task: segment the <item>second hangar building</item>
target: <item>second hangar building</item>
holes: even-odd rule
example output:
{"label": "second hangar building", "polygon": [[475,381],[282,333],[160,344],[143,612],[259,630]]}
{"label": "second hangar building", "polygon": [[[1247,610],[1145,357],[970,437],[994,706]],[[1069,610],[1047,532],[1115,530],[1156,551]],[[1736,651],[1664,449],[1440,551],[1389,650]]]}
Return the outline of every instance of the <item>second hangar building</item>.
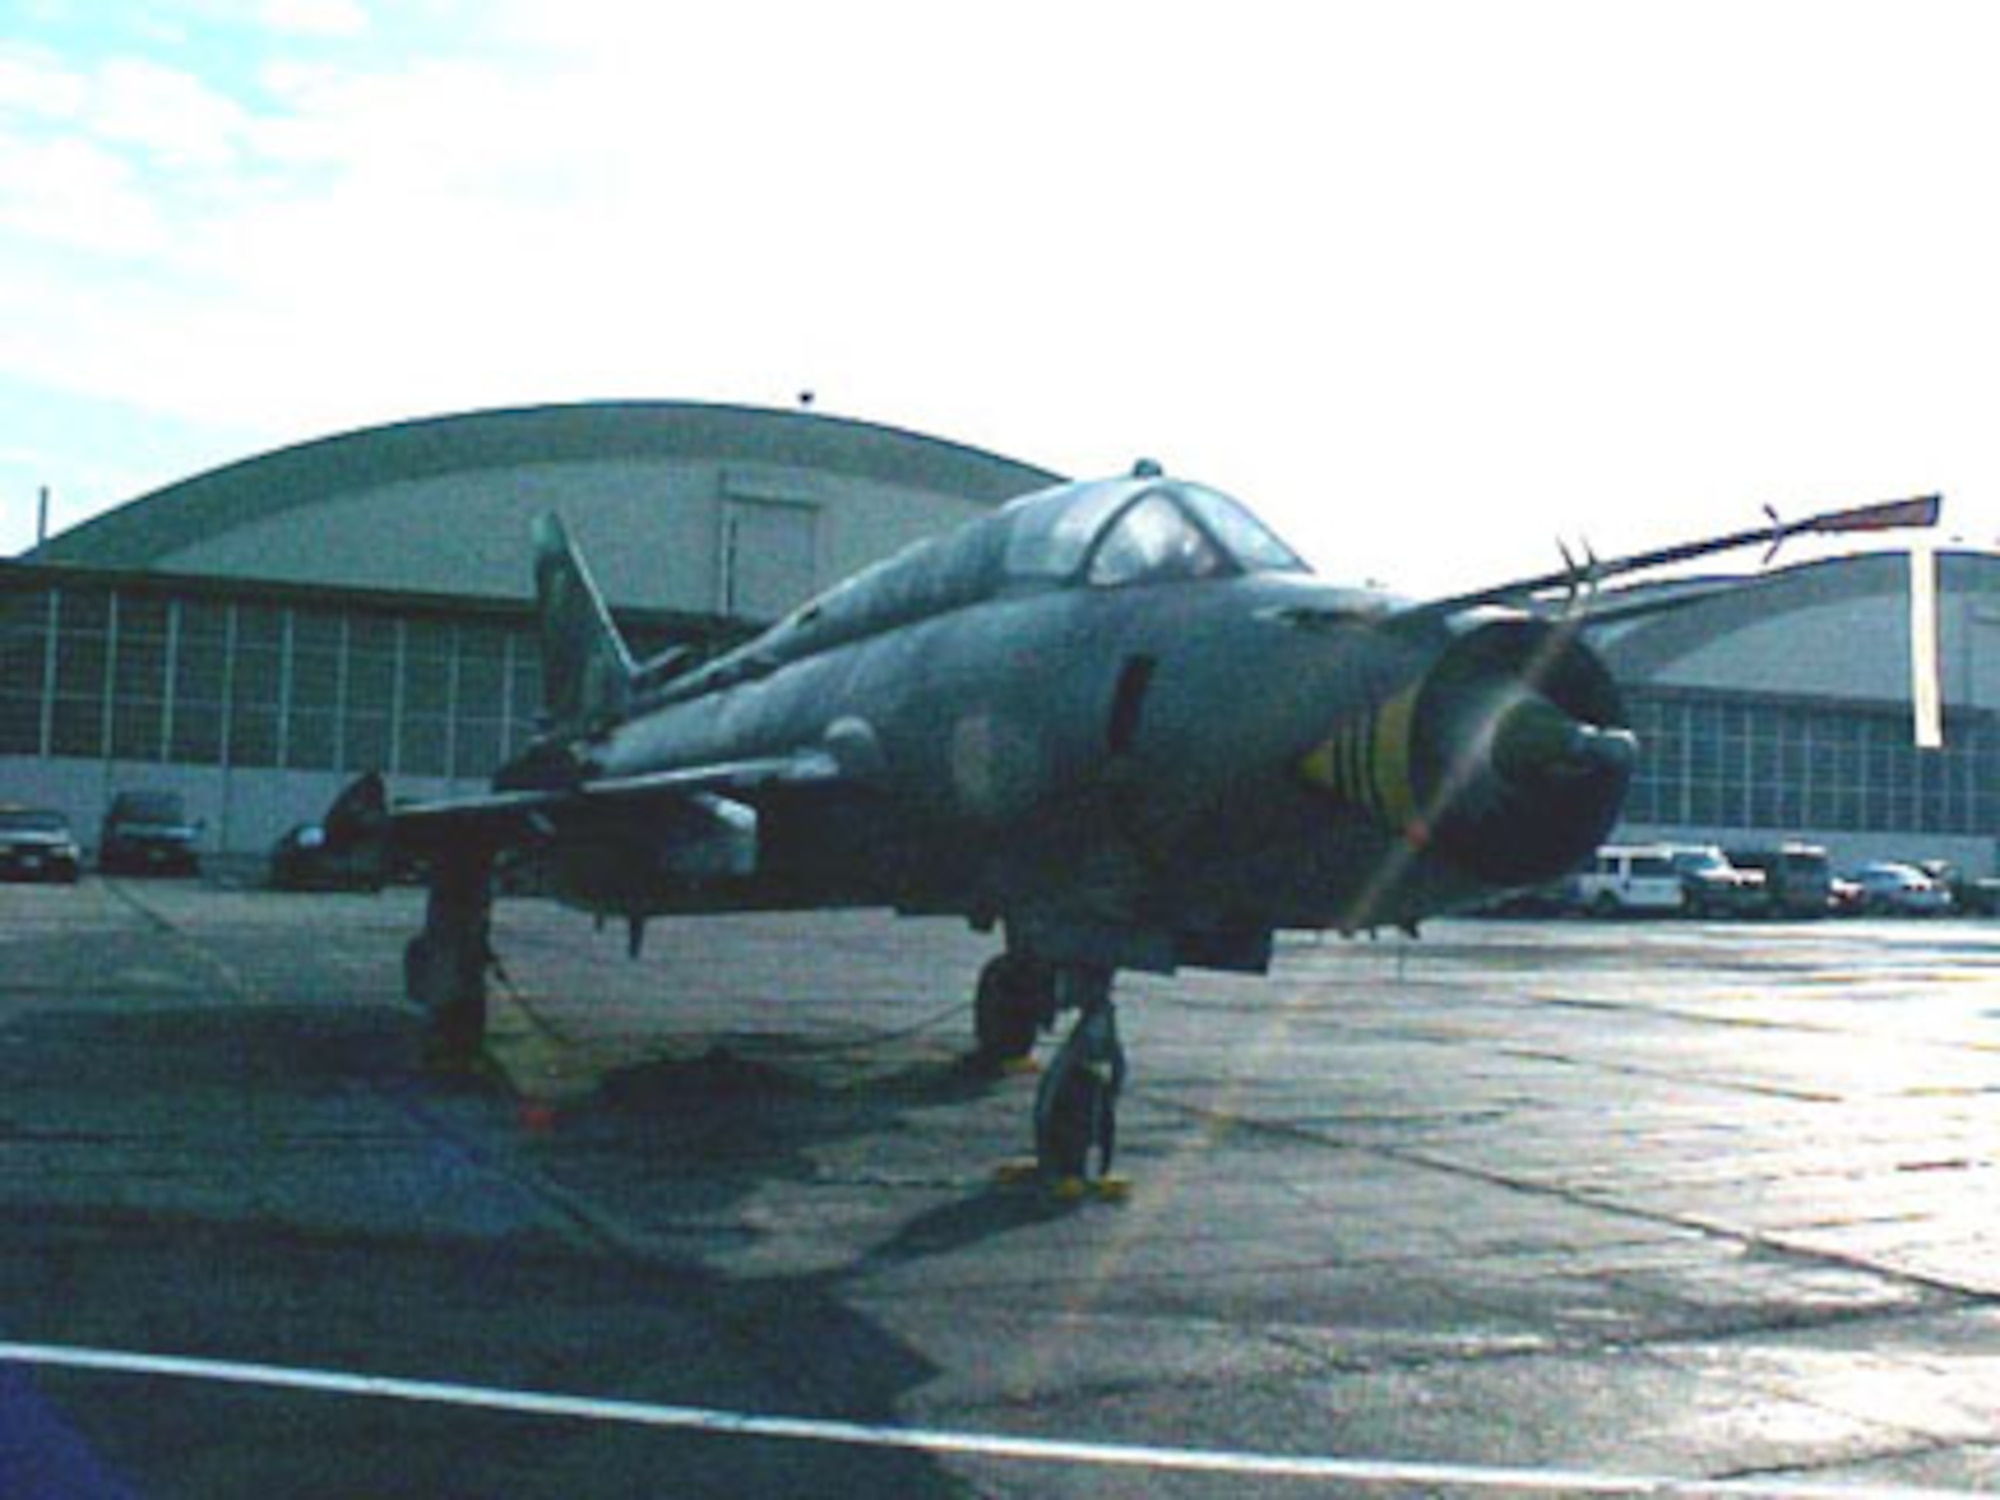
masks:
{"label": "second hangar building", "polygon": [[[476,788],[533,734],[540,693],[531,593],[530,521],[545,509],[563,513],[638,653],[737,637],[868,563],[1063,476],[1029,464],[897,429],[799,412],[659,402],[544,407],[417,420],[283,449],[171,485],[55,537],[24,561],[0,564],[0,799],[64,808],[87,838],[114,791],[152,787],[180,792],[212,852],[261,853],[289,824],[316,816],[351,775],[379,768],[410,796]],[[1949,858],[1984,874],[2000,855],[2000,556],[1958,551],[1940,559],[1946,748],[1911,748],[1907,574],[1901,556],[1876,555],[1780,569],[1746,588],[1601,633],[1645,750],[1620,837],[1743,844],[1799,838],[1827,844],[1840,862],[1884,855]]]}

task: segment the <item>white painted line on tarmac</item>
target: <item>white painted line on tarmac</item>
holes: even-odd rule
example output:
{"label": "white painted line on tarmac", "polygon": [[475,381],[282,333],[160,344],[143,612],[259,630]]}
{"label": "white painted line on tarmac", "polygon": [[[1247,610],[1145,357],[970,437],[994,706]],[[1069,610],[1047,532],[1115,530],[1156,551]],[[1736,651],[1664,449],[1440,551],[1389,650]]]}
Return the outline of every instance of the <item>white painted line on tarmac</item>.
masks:
{"label": "white painted line on tarmac", "polygon": [[0,1363],[225,1384],[763,1439],[877,1448],[986,1459],[1332,1482],[1383,1488],[1446,1487],[1468,1491],[1679,1497],[1768,1497],[1772,1500],[1964,1500],[1960,1492],[1843,1484],[1802,1484],[1793,1480],[1713,1480],[1612,1473],[1581,1469],[1513,1467],[1264,1453],[1079,1441],[793,1417],[542,1393],[270,1365],[53,1345],[0,1342]]}

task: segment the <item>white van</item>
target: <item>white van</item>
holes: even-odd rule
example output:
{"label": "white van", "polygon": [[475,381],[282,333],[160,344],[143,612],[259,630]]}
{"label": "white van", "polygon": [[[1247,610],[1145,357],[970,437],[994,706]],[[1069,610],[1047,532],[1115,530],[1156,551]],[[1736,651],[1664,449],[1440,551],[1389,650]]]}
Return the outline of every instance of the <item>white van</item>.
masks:
{"label": "white van", "polygon": [[1684,886],[1669,849],[1663,846],[1604,846],[1575,878],[1575,904],[1588,914],[1608,917],[1629,914],[1680,915],[1685,904]]}

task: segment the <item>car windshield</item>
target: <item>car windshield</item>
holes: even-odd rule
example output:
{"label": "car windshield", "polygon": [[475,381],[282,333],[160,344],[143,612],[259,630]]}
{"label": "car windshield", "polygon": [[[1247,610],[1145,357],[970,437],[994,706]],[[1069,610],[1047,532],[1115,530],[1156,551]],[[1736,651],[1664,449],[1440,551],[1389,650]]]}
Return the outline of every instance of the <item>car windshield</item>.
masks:
{"label": "car windshield", "polygon": [[67,819],[61,814],[51,811],[27,810],[0,810],[0,832],[65,833],[68,829]]}
{"label": "car windshield", "polygon": [[1673,861],[1677,869],[1684,873],[1699,873],[1727,869],[1726,863],[1718,853],[1711,851],[1686,851],[1674,855]]}

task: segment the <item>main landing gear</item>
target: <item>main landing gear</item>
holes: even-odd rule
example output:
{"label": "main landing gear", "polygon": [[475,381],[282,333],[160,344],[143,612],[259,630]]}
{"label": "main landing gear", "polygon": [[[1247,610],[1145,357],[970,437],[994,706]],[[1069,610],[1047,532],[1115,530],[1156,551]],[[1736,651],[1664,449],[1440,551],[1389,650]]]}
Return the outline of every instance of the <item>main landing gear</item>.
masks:
{"label": "main landing gear", "polygon": [[492,861],[483,854],[455,853],[437,858],[431,867],[424,929],[406,945],[404,957],[405,993],[430,1016],[425,1060],[434,1067],[463,1070],[475,1062],[484,1040],[487,1015],[486,974],[495,962],[490,943]]}
{"label": "main landing gear", "polygon": [[1113,970],[1089,965],[1047,963],[1024,954],[1009,953],[992,960],[981,973],[975,1005],[976,1058],[992,1066],[1027,1058],[1038,1033],[1051,1027],[1060,1011],[1077,1010],[1077,1020],[1040,1080],[1034,1111],[1036,1170],[1043,1179],[1061,1187],[1107,1180],[1115,1152],[1116,1104],[1127,1071],[1111,996]]}

